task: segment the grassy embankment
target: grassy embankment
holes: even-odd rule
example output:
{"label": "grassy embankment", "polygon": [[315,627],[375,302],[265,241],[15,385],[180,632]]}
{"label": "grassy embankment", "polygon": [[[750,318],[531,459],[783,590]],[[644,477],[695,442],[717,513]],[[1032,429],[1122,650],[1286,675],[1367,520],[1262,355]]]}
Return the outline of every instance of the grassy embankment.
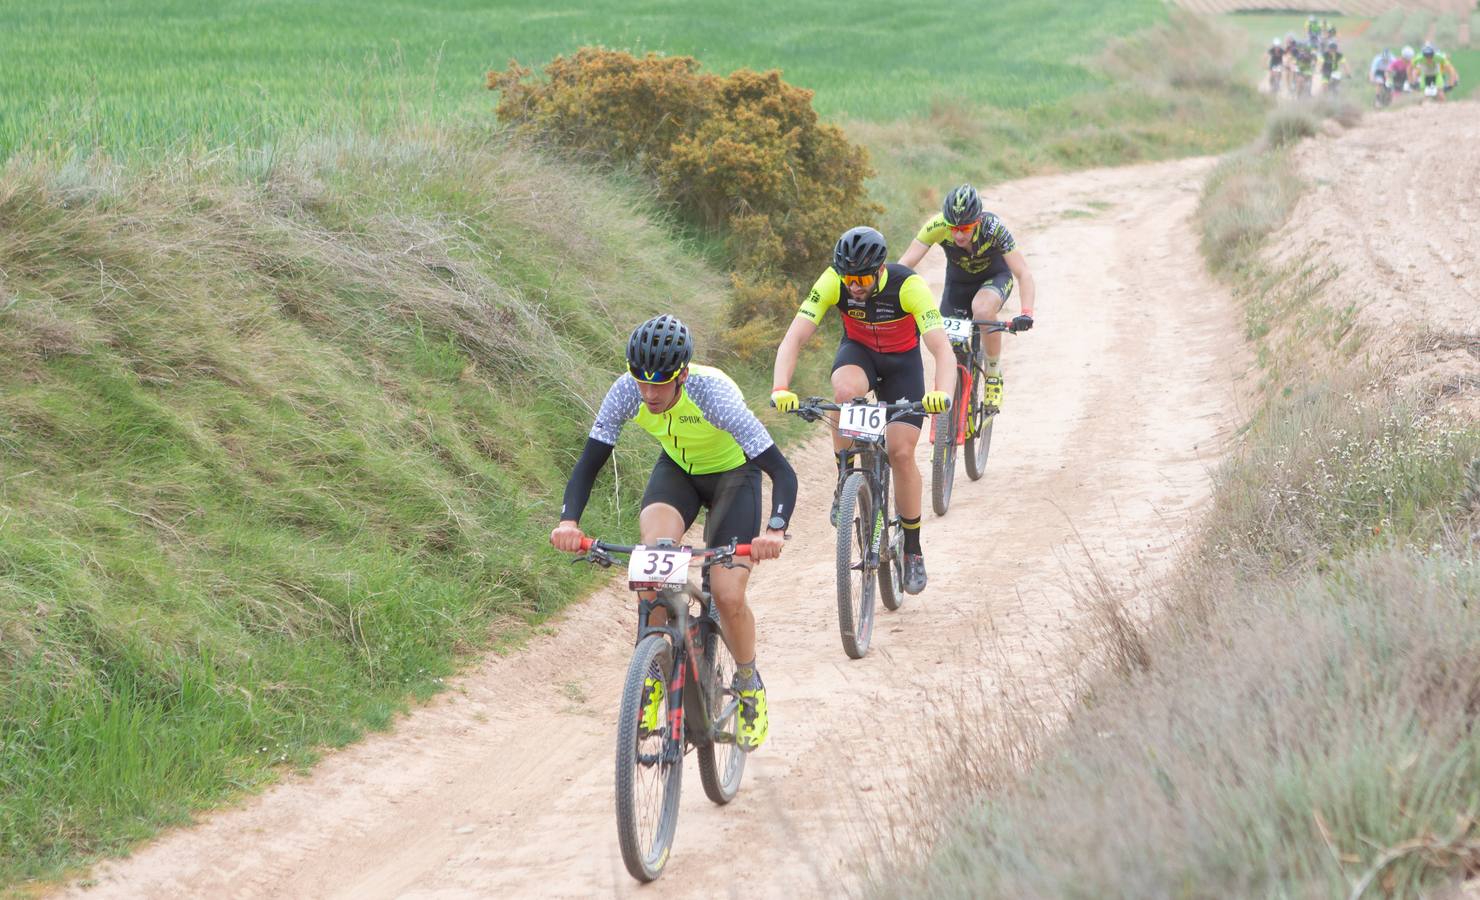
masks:
{"label": "grassy embankment", "polygon": [[[1480,703],[1480,623],[1474,615],[1480,523],[1480,428],[1447,416],[1435,395],[1393,393],[1391,372],[1372,367],[1365,335],[1342,300],[1321,293],[1329,275],[1310,257],[1272,265],[1261,252],[1266,238],[1286,223],[1303,189],[1286,148],[1319,125],[1319,111],[1293,107],[1273,114],[1261,143],[1224,161],[1209,177],[1200,211],[1207,260],[1237,291],[1263,372],[1263,402],[1232,458],[1216,474],[1212,507],[1169,584],[1152,585],[1155,616],[1144,622],[1128,615],[1112,589],[1087,597],[1107,661],[1062,730],[1052,734],[996,708],[941,738],[953,751],[921,806],[926,816],[955,815],[939,842],[919,852],[919,866],[883,884],[881,893],[918,892],[936,896],[1310,896],[1415,895],[1480,866],[1480,748],[1472,729]],[[954,799],[964,782],[981,797],[964,808]]]}
{"label": "grassy embankment", "polygon": [[[1157,21],[1163,7],[1149,0],[1085,3],[1045,17],[1030,4],[999,4],[972,32],[949,18],[866,7],[845,24],[833,13],[771,3],[713,10],[743,18],[714,50],[705,8],[633,10],[626,4],[547,6],[540,15],[448,4],[412,11],[388,5],[242,3],[227,18],[202,14],[193,4],[74,4],[63,10],[15,5],[0,13],[5,109],[0,132],[0,448],[0,884],[51,874],[144,837],[387,721],[408,697],[430,694],[465,654],[517,637],[590,583],[542,546],[559,489],[631,322],[673,303],[699,323],[717,316],[725,282],[659,223],[642,192],[505,147],[488,135],[483,72],[515,54],[531,62],[591,42],[698,53],[711,67],[782,65],[832,115],[898,117],[924,81],[951,104],[983,103],[996,90],[1033,138],[1114,92],[1112,78],[1080,63],[1106,37]],[[596,528],[630,535],[632,503],[651,449],[634,439],[587,519]],[[1098,162],[1069,143],[1060,152],[1001,166],[962,145],[936,161],[929,190],[981,174]],[[1104,161],[1216,147],[1230,138],[1220,127],[1157,140],[1162,124],[1143,124],[1130,155],[1107,145]],[[1002,35],[1011,66],[982,55],[982,33]],[[885,156],[880,184],[904,183],[905,161]],[[881,47],[849,67],[836,46]],[[754,396],[766,374],[738,371]],[[900,221],[921,215],[912,197]]]}

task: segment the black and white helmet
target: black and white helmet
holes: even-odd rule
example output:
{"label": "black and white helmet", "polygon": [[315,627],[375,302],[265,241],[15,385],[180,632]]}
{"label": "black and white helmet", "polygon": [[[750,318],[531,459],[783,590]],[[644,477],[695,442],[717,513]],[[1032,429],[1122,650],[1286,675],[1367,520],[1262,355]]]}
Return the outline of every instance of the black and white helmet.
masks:
{"label": "black and white helmet", "polygon": [[675,316],[664,314],[645,321],[632,331],[627,348],[627,363],[634,376],[644,381],[667,380],[657,373],[671,374],[687,366],[693,355],[693,343],[688,328]]}
{"label": "black and white helmet", "polygon": [[884,237],[878,230],[867,226],[858,226],[845,232],[834,247],[833,268],[839,275],[861,275],[874,273],[886,261],[888,253]]}
{"label": "black and white helmet", "polygon": [[962,225],[974,222],[982,216],[982,205],[978,191],[971,184],[962,184],[947,194],[943,204],[943,215],[949,225]]}

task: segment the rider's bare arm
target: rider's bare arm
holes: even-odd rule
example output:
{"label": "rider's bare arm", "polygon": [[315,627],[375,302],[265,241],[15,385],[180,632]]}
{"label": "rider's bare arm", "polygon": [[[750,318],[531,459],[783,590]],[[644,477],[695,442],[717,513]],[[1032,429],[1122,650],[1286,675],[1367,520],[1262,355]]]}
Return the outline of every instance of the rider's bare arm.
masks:
{"label": "rider's bare arm", "polygon": [[1021,251],[1016,249],[1003,255],[1003,257],[1020,289],[1020,309],[1022,314],[1032,316],[1035,308],[1036,292],[1036,285],[1031,272]]}
{"label": "rider's bare arm", "polygon": [[920,336],[922,342],[934,361],[935,390],[943,392],[949,396],[953,394],[956,382],[956,367],[955,358],[944,328],[934,328]]}
{"label": "rider's bare arm", "polygon": [[778,348],[773,370],[773,385],[777,387],[788,387],[795,370],[801,349],[817,330],[817,324],[799,315],[793,321],[789,327]]}
{"label": "rider's bare arm", "polygon": [[929,246],[916,238],[903,255],[899,259],[900,264],[911,268],[915,268],[929,250]]}

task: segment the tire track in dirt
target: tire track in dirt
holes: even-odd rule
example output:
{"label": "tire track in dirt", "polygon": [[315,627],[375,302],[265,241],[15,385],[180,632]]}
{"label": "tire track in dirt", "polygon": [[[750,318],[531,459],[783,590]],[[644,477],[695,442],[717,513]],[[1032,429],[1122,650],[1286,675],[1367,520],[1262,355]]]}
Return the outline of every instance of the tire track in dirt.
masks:
{"label": "tire track in dirt", "polygon": [[[772,698],[772,738],[749,762],[741,795],[726,809],[708,803],[689,764],[673,858],[650,896],[834,894],[852,883],[855,854],[914,758],[929,752],[925,692],[943,696],[967,681],[1014,686],[1047,718],[1062,710],[1083,624],[1069,585],[1086,571],[1081,546],[1114,581],[1155,577],[1207,495],[1209,474],[1237,417],[1235,382],[1247,364],[1231,299],[1203,273],[1189,219],[1209,159],[1032,179],[992,188],[986,199],[1018,235],[1040,285],[1039,328],[1008,342],[1006,400],[983,481],[959,480],[948,517],[927,516],[924,538],[932,585],[895,614],[880,610],[871,656],[849,662],[839,646],[833,597],[832,531],[826,520],[833,475],[823,436],[791,452],[802,479],[802,505],[785,558],[759,568],[753,589],[760,628],[760,661]],[[516,656],[488,659],[394,729],[327,757],[309,777],[291,777],[264,794],[94,870],[92,888],[71,887],[67,896],[413,897],[629,895],[637,889],[619,862],[612,812],[613,713],[630,647],[633,614],[626,592],[607,589],[574,607]],[[931,254],[927,274],[940,284],[939,253]],[[920,457],[928,485],[930,443],[922,439]]]}

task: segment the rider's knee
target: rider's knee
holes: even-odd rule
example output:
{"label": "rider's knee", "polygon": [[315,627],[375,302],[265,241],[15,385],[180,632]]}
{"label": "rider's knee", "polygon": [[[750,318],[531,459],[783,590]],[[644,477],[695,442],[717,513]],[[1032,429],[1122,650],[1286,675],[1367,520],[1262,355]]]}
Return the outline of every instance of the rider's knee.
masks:
{"label": "rider's knee", "polygon": [[891,441],[888,450],[888,456],[891,466],[896,467],[914,464],[914,452],[918,440],[909,440],[907,441]]}
{"label": "rider's knee", "polygon": [[744,584],[713,584],[711,592],[716,605],[723,615],[728,615],[738,612],[744,608],[746,601]]}
{"label": "rider's knee", "polygon": [[985,290],[977,295],[972,304],[972,311],[974,319],[990,319],[995,317],[1005,303],[1005,299],[993,290]]}

